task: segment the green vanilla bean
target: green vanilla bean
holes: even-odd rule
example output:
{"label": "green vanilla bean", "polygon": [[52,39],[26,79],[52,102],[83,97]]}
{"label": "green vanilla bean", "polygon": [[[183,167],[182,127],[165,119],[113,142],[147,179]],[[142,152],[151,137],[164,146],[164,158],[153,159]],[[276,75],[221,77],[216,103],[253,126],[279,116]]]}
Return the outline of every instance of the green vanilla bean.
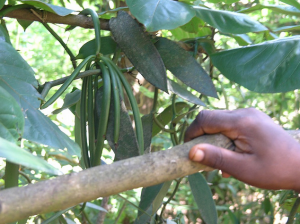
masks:
{"label": "green vanilla bean", "polygon": [[76,77],[79,73],[82,68],[88,63],[95,59],[96,56],[95,55],[91,55],[89,56],[83,60],[73,72],[64,83],[58,90],[46,103],[41,106],[41,109],[44,109],[51,105],[55,100],[61,96],[61,95],[67,88]]}
{"label": "green vanilla bean", "polygon": [[[120,110],[121,112],[120,103],[120,97],[119,90],[116,78],[118,75],[115,70],[113,66],[109,63],[108,64],[107,60],[111,60],[107,58],[104,62],[107,66],[109,70],[111,81],[113,93],[114,105],[114,119],[115,117],[114,124],[114,143],[117,144],[118,142],[120,130]],[[102,61],[103,59],[105,57],[102,57]]]}
{"label": "green vanilla bean", "polygon": [[100,22],[99,18],[97,14],[94,10],[87,8],[80,12],[79,14],[86,15],[90,15],[93,21],[95,33],[96,47],[95,53],[97,56],[100,52],[101,41],[100,30]]}
{"label": "green vanilla bean", "polygon": [[131,87],[123,75],[123,74],[119,69],[112,61],[108,60],[107,61],[113,65],[124,87],[130,102],[132,109],[135,122],[136,130],[136,134],[138,142],[140,155],[143,155],[144,153],[144,144],[143,129],[140,115],[138,106],[135,98],[131,89]]}
{"label": "green vanilla bean", "polygon": [[101,161],[101,157],[103,149],[105,136],[107,128],[109,113],[110,104],[111,96],[111,82],[109,72],[106,67],[104,63],[100,62],[99,63],[102,74],[103,84],[103,97],[101,105],[101,110],[98,127],[97,141],[96,146],[95,154],[93,158],[92,159],[92,166],[95,166],[100,165]]}

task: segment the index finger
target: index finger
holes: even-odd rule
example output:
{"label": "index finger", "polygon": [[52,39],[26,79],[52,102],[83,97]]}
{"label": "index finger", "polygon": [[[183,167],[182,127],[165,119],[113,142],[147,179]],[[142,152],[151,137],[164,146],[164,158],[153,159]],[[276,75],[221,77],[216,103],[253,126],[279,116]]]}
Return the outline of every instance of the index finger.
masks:
{"label": "index finger", "polygon": [[199,113],[195,119],[191,124],[186,131],[184,141],[186,142],[191,140],[199,136],[206,134],[212,134],[221,133],[232,139],[234,139],[237,135],[237,134],[234,130],[235,122],[236,124],[237,120],[240,116],[236,111],[221,110],[207,111],[209,110],[204,110]]}

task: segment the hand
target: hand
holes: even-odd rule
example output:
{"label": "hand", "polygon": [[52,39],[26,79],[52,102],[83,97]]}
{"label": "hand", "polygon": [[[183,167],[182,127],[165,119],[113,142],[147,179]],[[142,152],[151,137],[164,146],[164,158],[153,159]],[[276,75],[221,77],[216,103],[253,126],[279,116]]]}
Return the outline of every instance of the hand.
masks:
{"label": "hand", "polygon": [[267,115],[253,108],[247,109],[240,109],[232,111],[201,111],[187,130],[185,136],[185,142],[202,135],[221,133],[231,139],[232,139],[236,147],[235,151],[232,151],[207,144],[203,144],[195,145],[190,151],[189,155],[190,159],[213,168],[219,169],[228,174],[244,182],[257,187],[268,189],[291,189],[300,191],[300,144],[278,125]]}

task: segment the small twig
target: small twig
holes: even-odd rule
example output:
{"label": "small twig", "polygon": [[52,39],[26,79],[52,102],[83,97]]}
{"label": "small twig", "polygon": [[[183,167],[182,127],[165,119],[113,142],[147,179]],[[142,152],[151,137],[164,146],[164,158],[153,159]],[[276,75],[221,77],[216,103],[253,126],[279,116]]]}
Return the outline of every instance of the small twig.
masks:
{"label": "small twig", "polygon": [[167,201],[163,203],[163,208],[161,209],[160,220],[162,220],[162,217],[165,209],[168,203],[172,200],[176,193],[179,187],[180,181],[181,183],[182,178],[180,178],[177,182],[174,190],[171,195]]}
{"label": "small twig", "polygon": [[295,202],[290,212],[287,223],[285,224],[293,224],[294,220],[294,218],[297,212],[300,205],[300,197],[298,197]]}
{"label": "small twig", "polygon": [[[97,224],[104,224],[105,217],[107,213],[108,212],[103,211],[99,211],[98,217],[97,220]],[[105,209],[106,210],[108,210],[108,205],[109,197],[105,197],[102,199],[101,206],[101,207]]]}

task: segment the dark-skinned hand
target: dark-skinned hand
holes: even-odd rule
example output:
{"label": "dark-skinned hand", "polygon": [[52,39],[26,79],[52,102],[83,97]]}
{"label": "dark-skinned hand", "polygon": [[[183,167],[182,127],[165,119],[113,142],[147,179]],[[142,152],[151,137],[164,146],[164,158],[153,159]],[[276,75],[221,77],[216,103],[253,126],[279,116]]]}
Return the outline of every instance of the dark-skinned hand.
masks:
{"label": "dark-skinned hand", "polygon": [[232,151],[207,144],[200,144],[191,148],[189,155],[190,159],[213,168],[222,170],[224,176],[230,175],[244,182],[254,186],[266,189],[291,189],[300,191],[300,144],[295,140],[269,117],[265,114],[252,108],[240,109],[232,111],[223,111],[219,110],[209,111],[201,111],[186,131],[185,138],[185,142],[202,135],[220,133],[231,139],[235,145],[235,151]]}

